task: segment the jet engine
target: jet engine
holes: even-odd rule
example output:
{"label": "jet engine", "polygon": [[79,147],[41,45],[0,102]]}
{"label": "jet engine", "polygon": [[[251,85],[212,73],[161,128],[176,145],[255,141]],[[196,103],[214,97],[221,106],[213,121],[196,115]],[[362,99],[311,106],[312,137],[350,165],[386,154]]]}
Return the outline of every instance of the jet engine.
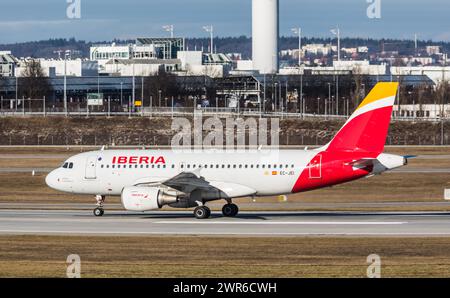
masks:
{"label": "jet engine", "polygon": [[154,210],[162,208],[165,205],[176,203],[178,202],[178,197],[176,193],[165,190],[159,187],[125,187],[122,192],[121,197],[121,201],[123,206],[126,210],[133,211],[138,211],[140,212]]}

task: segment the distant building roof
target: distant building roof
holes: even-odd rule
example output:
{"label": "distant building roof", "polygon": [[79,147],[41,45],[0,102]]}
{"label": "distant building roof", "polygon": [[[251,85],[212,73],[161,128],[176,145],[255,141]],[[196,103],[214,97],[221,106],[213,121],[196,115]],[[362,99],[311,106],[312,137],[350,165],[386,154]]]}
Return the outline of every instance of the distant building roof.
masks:
{"label": "distant building roof", "polygon": [[142,64],[161,64],[159,65],[168,64],[181,64],[181,60],[177,59],[110,59],[106,64],[110,65],[119,64],[123,65]]}

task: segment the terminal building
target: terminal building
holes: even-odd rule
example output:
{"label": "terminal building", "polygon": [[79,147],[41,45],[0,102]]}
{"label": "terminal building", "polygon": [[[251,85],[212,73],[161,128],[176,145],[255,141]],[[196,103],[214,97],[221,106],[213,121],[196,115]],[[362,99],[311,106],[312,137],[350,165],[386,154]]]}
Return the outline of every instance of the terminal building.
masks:
{"label": "terminal building", "polygon": [[0,51],[0,77],[14,77],[17,64],[19,63],[18,59],[13,56],[10,51]]}

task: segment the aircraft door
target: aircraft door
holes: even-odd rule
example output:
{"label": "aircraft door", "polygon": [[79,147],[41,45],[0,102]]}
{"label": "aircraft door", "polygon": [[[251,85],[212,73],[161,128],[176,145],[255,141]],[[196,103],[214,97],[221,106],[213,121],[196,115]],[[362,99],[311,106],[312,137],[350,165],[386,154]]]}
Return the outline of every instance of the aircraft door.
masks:
{"label": "aircraft door", "polygon": [[97,160],[97,156],[91,156],[86,159],[85,177],[87,179],[96,179],[96,172]]}
{"label": "aircraft door", "polygon": [[316,155],[311,161],[309,169],[309,178],[312,179],[321,179],[322,177],[322,155],[320,154]]}

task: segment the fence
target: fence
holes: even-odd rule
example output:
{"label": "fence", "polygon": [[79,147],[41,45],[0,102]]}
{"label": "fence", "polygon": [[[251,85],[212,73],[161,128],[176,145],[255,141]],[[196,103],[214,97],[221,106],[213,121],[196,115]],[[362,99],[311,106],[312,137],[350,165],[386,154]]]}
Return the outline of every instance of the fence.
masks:
{"label": "fence", "polygon": [[[291,119],[310,119],[329,120],[338,119],[345,120],[349,117],[345,115],[315,114],[307,113],[299,113],[279,111],[263,111],[258,109],[242,108],[220,108],[210,107],[206,108],[180,107],[158,107],[134,108],[126,106],[109,105],[105,106],[87,108],[86,105],[74,104],[68,106],[67,111],[62,107],[50,106],[43,104],[37,108],[35,102],[45,103],[45,99],[23,99],[18,103],[12,103],[16,100],[5,99],[1,99],[2,104],[0,108],[0,117],[17,117],[21,116],[42,117],[62,116],[79,117],[181,117],[188,117],[193,116],[195,112],[202,112],[205,117],[229,117],[233,118],[242,117],[257,117]],[[419,122],[423,121],[430,122],[438,122],[450,120],[449,115],[445,118],[435,117],[399,116],[394,115],[393,119],[397,121],[404,121]],[[5,106],[5,102],[10,103]],[[27,106],[27,102],[31,103]]]}

